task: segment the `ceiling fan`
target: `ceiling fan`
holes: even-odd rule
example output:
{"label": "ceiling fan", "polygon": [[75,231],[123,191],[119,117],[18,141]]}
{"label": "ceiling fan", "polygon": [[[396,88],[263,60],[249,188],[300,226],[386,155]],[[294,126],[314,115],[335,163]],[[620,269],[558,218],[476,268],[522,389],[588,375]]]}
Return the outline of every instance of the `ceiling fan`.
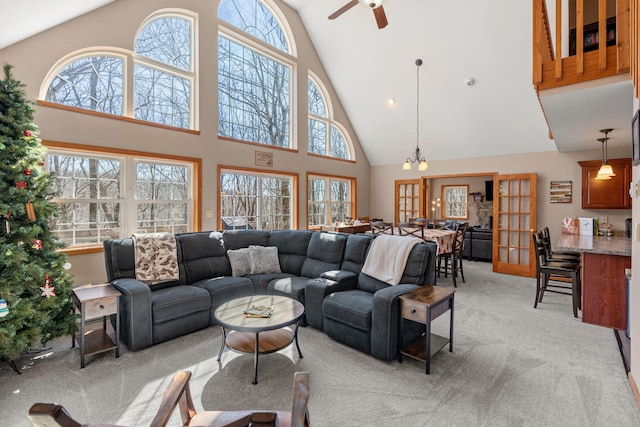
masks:
{"label": "ceiling fan", "polygon": [[346,4],[328,17],[331,20],[335,19],[359,3],[368,7],[372,9],[379,29],[386,27],[388,23],[382,4],[385,0],[352,0]]}

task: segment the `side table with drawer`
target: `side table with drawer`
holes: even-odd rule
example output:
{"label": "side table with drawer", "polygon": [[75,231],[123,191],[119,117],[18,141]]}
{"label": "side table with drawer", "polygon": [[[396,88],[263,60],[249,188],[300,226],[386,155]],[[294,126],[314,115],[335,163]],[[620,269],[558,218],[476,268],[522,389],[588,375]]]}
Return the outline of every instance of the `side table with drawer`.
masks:
{"label": "side table with drawer", "polygon": [[[77,287],[73,289],[73,296],[72,305],[74,312],[80,312],[80,331],[77,337],[74,333],[72,337],[72,347],[75,347],[76,339],[80,342],[81,368],[85,368],[85,356],[110,350],[115,348],[115,357],[119,358],[119,300],[120,292],[108,284],[97,284]],[[102,328],[87,330],[88,324],[102,320]],[[110,315],[115,315],[115,328],[110,329],[107,320]],[[115,339],[109,333],[113,332]]]}
{"label": "side table with drawer", "polygon": [[[448,343],[450,353],[453,349],[454,301],[455,290],[436,286],[424,286],[399,297],[400,307],[400,350],[398,359],[401,363],[403,355],[425,362],[425,373],[429,375],[431,357]],[[405,319],[424,324],[426,328],[426,334],[405,345],[402,341],[402,333]],[[449,339],[431,333],[431,321],[450,310]]]}

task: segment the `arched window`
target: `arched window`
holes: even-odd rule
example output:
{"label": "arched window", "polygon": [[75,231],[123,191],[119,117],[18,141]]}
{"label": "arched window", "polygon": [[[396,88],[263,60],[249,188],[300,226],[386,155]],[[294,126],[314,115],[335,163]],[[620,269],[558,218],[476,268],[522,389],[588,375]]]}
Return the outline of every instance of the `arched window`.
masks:
{"label": "arched window", "polygon": [[78,108],[91,110],[114,115],[122,115],[124,107],[123,90],[124,59],[121,57],[106,55],[80,57],[69,62],[56,73],[46,91],[45,100],[50,102]]}
{"label": "arched window", "polygon": [[[87,49],[70,55],[62,60],[50,71],[43,97],[45,101],[108,114],[123,116],[165,125],[188,129],[195,128],[194,99],[195,70],[193,65],[194,45],[194,18],[192,13],[174,10],[161,10],[146,19],[137,34],[134,52],[113,47]],[[133,67],[133,85],[124,86],[124,78]]]}
{"label": "arched window", "polygon": [[[287,32],[280,19],[275,16],[275,9],[260,0],[222,0],[218,10],[219,19],[232,26],[221,25],[218,40],[218,82],[219,88],[218,111],[219,135],[237,140],[262,144],[284,148],[294,148],[291,134],[292,122],[292,89],[293,67],[291,44],[286,36]],[[265,43],[255,42],[253,38]]]}
{"label": "arched window", "polygon": [[183,128],[191,128],[194,72],[193,74],[192,21],[184,17],[160,15],[149,20],[139,32],[135,42],[134,71],[134,117],[138,119]]}
{"label": "arched window", "polygon": [[352,151],[345,136],[345,132],[331,119],[331,108],[325,100],[326,98],[319,85],[313,77],[309,76],[308,81],[308,152],[314,154],[349,160],[353,159]]}

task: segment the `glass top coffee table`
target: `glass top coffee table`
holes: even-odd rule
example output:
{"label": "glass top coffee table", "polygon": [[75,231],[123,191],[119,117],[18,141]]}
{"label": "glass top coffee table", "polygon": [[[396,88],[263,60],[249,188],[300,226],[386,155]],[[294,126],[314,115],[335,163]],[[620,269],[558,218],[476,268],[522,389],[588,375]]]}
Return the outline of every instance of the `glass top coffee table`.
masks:
{"label": "glass top coffee table", "polygon": [[[304,306],[300,302],[288,297],[272,295],[258,295],[234,299],[218,307],[213,314],[222,329],[222,342],[217,360],[220,361],[225,347],[238,352],[254,354],[254,375],[253,384],[257,384],[258,362],[259,354],[273,353],[286,347],[295,341],[299,357],[303,358],[297,338],[298,324],[304,313]],[[272,314],[266,318],[247,317],[245,311],[253,306],[273,306]]]}

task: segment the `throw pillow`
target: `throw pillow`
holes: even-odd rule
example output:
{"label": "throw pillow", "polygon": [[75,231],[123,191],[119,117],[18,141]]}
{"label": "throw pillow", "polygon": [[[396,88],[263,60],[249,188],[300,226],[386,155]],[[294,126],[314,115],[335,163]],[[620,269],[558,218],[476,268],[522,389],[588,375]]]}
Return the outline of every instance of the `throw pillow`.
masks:
{"label": "throw pillow", "polygon": [[233,250],[228,250],[227,253],[231,266],[232,270],[232,275],[235,277],[244,276],[250,274],[251,270],[251,263],[250,252],[249,248],[243,248],[239,249]]}
{"label": "throw pillow", "polygon": [[249,245],[250,254],[251,270],[250,274],[282,273],[281,272],[278,255],[278,248],[274,246],[265,247],[263,246]]}

